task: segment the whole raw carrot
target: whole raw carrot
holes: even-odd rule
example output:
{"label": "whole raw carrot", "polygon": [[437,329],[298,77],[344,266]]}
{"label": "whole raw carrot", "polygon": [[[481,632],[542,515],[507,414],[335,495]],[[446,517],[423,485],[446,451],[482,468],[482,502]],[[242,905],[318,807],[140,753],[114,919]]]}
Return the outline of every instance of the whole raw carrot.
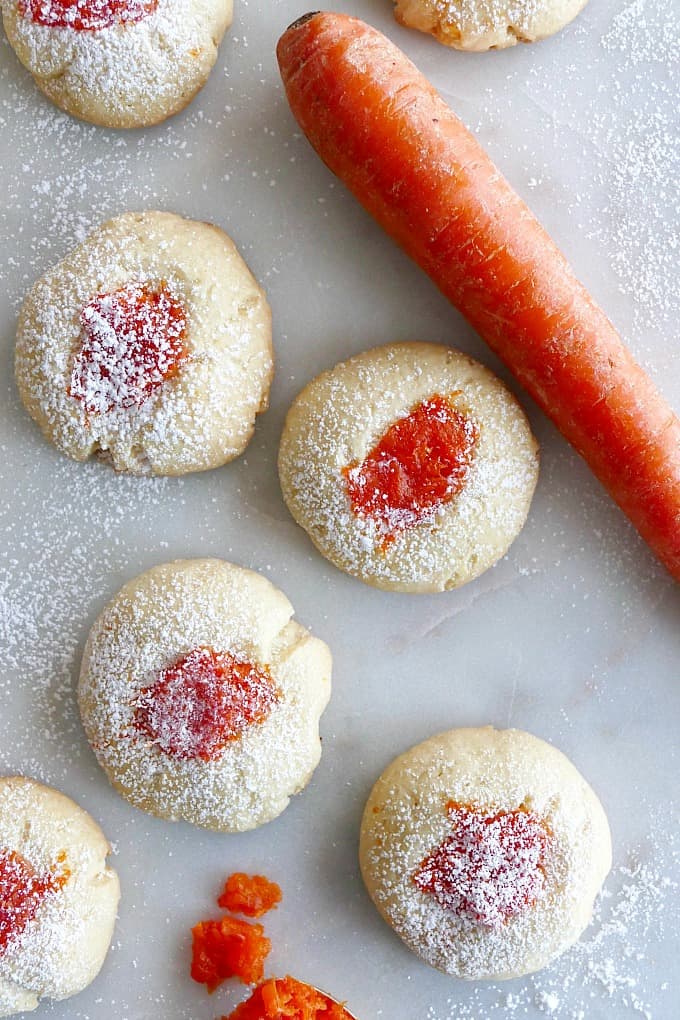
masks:
{"label": "whole raw carrot", "polygon": [[407,57],[381,33],[355,18],[331,13],[314,13],[297,20],[282,36],[276,53],[291,109],[316,151],[384,228],[426,272],[496,352],[587,463],[677,580],[680,576],[680,420],[630,354],[612,324],[576,278],[560,251],[472,136]]}

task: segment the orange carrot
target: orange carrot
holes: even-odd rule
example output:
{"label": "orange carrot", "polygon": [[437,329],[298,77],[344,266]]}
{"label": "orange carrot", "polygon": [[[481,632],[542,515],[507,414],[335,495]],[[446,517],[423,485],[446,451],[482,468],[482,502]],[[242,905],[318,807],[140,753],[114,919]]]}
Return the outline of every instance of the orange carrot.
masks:
{"label": "orange carrot", "polygon": [[585,460],[675,578],[680,581],[680,421],[624,345],[613,325],[573,274],[563,255],[475,140],[408,58],[380,32],[349,16],[318,12],[299,19],[283,34],[276,51],[291,110],[316,151],[391,236],[417,262],[488,343]]}

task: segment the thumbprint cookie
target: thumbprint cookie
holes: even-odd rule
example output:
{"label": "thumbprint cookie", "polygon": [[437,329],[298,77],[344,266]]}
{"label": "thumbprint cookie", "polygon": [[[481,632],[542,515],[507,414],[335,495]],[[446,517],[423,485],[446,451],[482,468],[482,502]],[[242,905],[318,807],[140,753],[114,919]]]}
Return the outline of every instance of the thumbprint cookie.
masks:
{"label": "thumbprint cookie", "polygon": [[474,980],[506,980],[540,970],[577,940],[590,921],[594,900],[611,866],[611,840],[605,812],[593,791],[565,756],[546,742],[521,731],[486,728],[457,729],[431,738],[400,756],[386,769],[373,788],[363,815],[360,845],[361,869],[367,889],[380,913],[407,945],[428,964],[456,977]]}
{"label": "thumbprint cookie", "polygon": [[531,42],[543,39],[559,31],[575,18],[586,5],[587,0],[394,0],[396,20],[403,25],[432,35],[441,43],[460,50],[477,51],[506,48],[521,42]]}
{"label": "thumbprint cookie", "polygon": [[372,349],[336,366],[312,381],[297,397],[287,415],[280,446],[279,471],[284,498],[295,520],[306,530],[321,553],[342,570],[380,589],[410,592],[433,592],[458,587],[482,573],[504,555],[524,524],[537,479],[538,449],[525,416],[513,395],[493,373],[464,354],[446,347],[427,343],[401,343]]}
{"label": "thumbprint cookie", "polygon": [[219,44],[232,19],[232,0],[1,0],[5,28],[10,44],[43,93],[57,106],[73,116],[103,127],[136,128],[154,125],[185,108],[204,85],[215,62]]}
{"label": "thumbprint cookie", "polygon": [[230,832],[251,829],[276,817],[308,782],[320,758],[319,719],[330,697],[331,656],[327,646],[292,619],[293,610],[287,598],[261,575],[216,559],[199,559],[160,565],[130,581],[104,610],[90,632],[83,657],[78,694],[84,729],[99,761],[115,788],[135,806],[168,820],[182,820],[211,829]]}
{"label": "thumbprint cookie", "polygon": [[125,213],[105,223],[36,283],[25,300],[19,317],[16,351],[16,377],[22,401],[43,432],[61,451],[79,461],[96,454],[110,460],[116,470],[135,474],[176,475],[218,467],[242,453],[253,432],[256,415],[266,408],[272,374],[271,317],[266,298],[230,238],[216,227],[163,212]]}
{"label": "thumbprint cookie", "polygon": [[86,812],[61,793],[25,777],[1,777],[0,782],[0,1017],[35,1009],[42,998],[60,1000],[73,996],[92,982],[101,969],[111,941],[119,898],[119,879],[105,862],[111,848],[99,827]]}

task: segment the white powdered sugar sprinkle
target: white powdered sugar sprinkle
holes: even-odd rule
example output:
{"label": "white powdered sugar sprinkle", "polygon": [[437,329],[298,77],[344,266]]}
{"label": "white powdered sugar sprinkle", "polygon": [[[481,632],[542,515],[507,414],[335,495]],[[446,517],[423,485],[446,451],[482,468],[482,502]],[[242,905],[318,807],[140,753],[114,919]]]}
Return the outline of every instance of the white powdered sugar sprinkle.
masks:
{"label": "white powdered sugar sprinkle", "polygon": [[545,890],[544,863],[550,849],[549,834],[538,818],[530,812],[501,813],[493,817],[458,805],[450,805],[447,812],[454,831],[443,843],[432,851],[419,867],[413,878],[417,887],[431,894],[445,909],[474,922],[499,930],[507,920],[541,898]]}
{"label": "white powdered sugar sprinkle", "polygon": [[144,403],[150,394],[157,390],[182,359],[186,316],[176,296],[164,284],[154,292],[140,282],[132,282],[119,290],[93,297],[81,311],[81,323],[84,334],[82,345],[75,358],[71,376],[70,395],[82,401],[88,414],[118,414]]}

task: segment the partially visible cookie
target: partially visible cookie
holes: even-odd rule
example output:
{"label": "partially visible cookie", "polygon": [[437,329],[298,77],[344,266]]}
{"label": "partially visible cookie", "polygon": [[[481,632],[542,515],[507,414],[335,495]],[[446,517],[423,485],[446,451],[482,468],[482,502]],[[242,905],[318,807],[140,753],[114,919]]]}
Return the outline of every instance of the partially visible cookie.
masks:
{"label": "partially visible cookie", "polygon": [[554,747],[525,732],[486,727],[455,730],[435,736],[396,758],[377,781],[369,797],[362,821],[360,848],[361,869],[368,891],[379,911],[409,947],[428,964],[456,977],[474,980],[500,980],[518,977],[544,967],[578,939],[590,920],[595,898],[611,866],[611,840],[606,816],[596,795],[567,758]]}
{"label": "partially visible cookie", "polygon": [[204,85],[215,62],[220,42],[232,19],[232,0],[37,0],[2,0],[3,19],[7,36],[21,63],[27,68],[44,94],[66,112],[97,125],[118,128],[133,128],[154,125],[184,108]]}
{"label": "partially visible cookie", "polygon": [[320,759],[319,719],[330,697],[331,658],[328,647],[292,619],[293,610],[287,598],[262,576],[218,559],[179,561],[155,567],[126,584],[105,609],[88,635],[77,692],[86,735],[114,787],[132,804],[161,818],[187,821],[217,831],[244,831],[274,819],[307,783]]}
{"label": "partially visible cookie", "polygon": [[576,17],[588,0],[395,0],[395,19],[406,27],[410,27],[432,35],[441,43],[461,50],[478,51],[505,48],[520,42],[534,42],[556,33]]}
{"label": "partially visible cookie", "polygon": [[265,296],[229,237],[216,227],[164,212],[126,213],[103,224],[35,284],[22,305],[17,331],[16,376],[22,401],[43,432],[60,450],[79,461],[96,454],[111,460],[117,470],[137,474],[176,475],[218,467],[242,453],[252,434],[256,415],[267,407],[272,372],[271,315]]}
{"label": "partially visible cookie", "polygon": [[295,520],[306,530],[323,555],[341,569],[378,588],[409,592],[434,592],[458,587],[482,573],[504,554],[524,524],[538,476],[538,449],[523,411],[506,386],[488,369],[452,348],[424,343],[400,343],[372,349],[335,366],[309,383],[297,397],[287,415],[279,451],[279,473],[284,498]]}
{"label": "partially visible cookie", "polygon": [[115,872],[105,864],[111,848],[99,827],[88,814],[60,792],[23,777],[0,777],[0,1017],[34,1009],[41,998],[65,999],[84,989],[99,973],[111,941],[119,897],[119,883]]}

